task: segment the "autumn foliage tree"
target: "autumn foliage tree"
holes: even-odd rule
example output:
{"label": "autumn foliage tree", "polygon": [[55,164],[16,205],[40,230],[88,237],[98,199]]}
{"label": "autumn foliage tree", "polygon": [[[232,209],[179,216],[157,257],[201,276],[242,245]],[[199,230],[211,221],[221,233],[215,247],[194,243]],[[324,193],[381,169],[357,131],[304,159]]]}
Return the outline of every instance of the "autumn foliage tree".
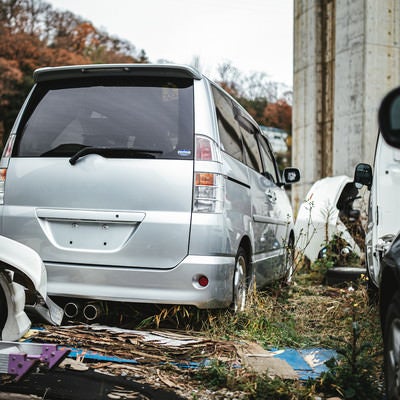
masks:
{"label": "autumn foliage tree", "polygon": [[284,130],[287,132],[291,132],[292,124],[292,107],[284,99],[280,99],[275,102],[267,104],[263,111],[264,124],[268,126],[276,127]]}
{"label": "autumn foliage tree", "polygon": [[20,107],[32,84],[32,73],[38,67],[94,63],[140,63],[148,62],[146,55],[143,50],[137,52],[134,46],[129,42],[110,35],[94,26],[90,21],[86,21],[70,12],[54,10],[51,5],[41,0],[0,0],[0,136],[4,142]]}

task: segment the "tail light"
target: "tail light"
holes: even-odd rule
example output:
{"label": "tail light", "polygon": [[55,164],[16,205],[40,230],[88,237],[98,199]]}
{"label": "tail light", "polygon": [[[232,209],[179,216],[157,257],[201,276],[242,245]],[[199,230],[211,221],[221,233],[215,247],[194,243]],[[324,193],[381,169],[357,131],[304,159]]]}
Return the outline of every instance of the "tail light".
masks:
{"label": "tail light", "polygon": [[2,155],[2,159],[9,159],[11,156],[15,140],[15,135],[10,135],[8,139]]}
{"label": "tail light", "polygon": [[4,204],[5,180],[6,182],[7,169],[10,157],[11,157],[13,147],[15,140],[15,135],[10,135],[8,139],[2,155],[1,161],[0,174],[0,205]]}
{"label": "tail light", "polygon": [[199,161],[218,161],[217,158],[216,144],[209,138],[204,136],[196,135],[196,160]]}
{"label": "tail light", "polygon": [[[200,213],[218,213],[222,211],[222,208],[224,196],[224,180],[222,175],[214,172],[195,172],[194,180],[195,184],[194,189],[194,194],[193,211]],[[197,135],[196,138],[196,161],[218,161],[217,150],[216,144],[210,138]],[[202,164],[198,164],[203,167],[206,163]],[[215,170],[215,167],[211,169]]]}
{"label": "tail light", "polygon": [[6,176],[7,172],[7,168],[1,168],[0,171],[0,205],[4,204],[4,195]]}

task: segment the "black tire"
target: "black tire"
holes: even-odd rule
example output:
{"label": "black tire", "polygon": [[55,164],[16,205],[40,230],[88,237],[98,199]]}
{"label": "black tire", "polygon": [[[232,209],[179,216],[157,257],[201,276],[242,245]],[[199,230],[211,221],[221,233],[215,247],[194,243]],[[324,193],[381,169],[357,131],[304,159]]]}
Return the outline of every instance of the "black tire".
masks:
{"label": "black tire", "polygon": [[6,297],[2,286],[0,283],[0,337],[2,340],[2,332],[7,320],[8,314],[8,309]]}
{"label": "black tire", "polygon": [[377,287],[373,282],[370,276],[369,270],[367,265],[366,270],[366,274],[367,278],[366,285],[367,292],[369,303],[372,304],[377,305],[379,300],[379,291]]}
{"label": "black tire", "polygon": [[248,280],[247,278],[249,262],[248,261],[248,256],[245,250],[241,246],[238,250],[235,260],[235,268],[233,282],[233,295],[232,308],[234,312],[241,312],[245,310],[247,305],[248,287]]}
{"label": "black tire", "polygon": [[400,292],[398,291],[393,297],[389,306],[384,319],[385,321],[383,334],[384,352],[384,369],[386,392],[386,398],[389,400],[400,400]]}
{"label": "black tire", "polygon": [[351,282],[355,282],[359,280],[362,274],[365,274],[366,272],[365,268],[336,266],[328,269],[325,275],[325,284],[333,286]]}

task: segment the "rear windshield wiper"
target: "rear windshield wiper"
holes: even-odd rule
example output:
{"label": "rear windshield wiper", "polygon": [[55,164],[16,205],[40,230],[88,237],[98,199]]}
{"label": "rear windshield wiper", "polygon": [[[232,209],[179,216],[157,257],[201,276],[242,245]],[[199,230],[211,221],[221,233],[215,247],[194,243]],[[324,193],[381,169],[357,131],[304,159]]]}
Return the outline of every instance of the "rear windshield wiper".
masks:
{"label": "rear windshield wiper", "polygon": [[161,154],[164,152],[160,150],[140,149],[119,148],[113,147],[85,147],[80,150],[69,159],[70,165],[75,165],[79,158],[83,157],[89,154],[98,154],[105,157],[120,158],[156,158],[156,154]]}
{"label": "rear windshield wiper", "polygon": [[51,149],[41,154],[40,153],[40,157],[62,157],[71,156],[71,155],[76,153],[76,152],[88,147],[82,144],[76,143],[63,143],[54,148]]}

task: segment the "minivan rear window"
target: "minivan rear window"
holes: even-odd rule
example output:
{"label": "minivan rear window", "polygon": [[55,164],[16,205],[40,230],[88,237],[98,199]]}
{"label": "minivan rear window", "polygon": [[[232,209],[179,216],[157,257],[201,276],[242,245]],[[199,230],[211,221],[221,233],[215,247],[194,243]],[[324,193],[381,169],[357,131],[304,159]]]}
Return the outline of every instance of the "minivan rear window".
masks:
{"label": "minivan rear window", "polygon": [[154,158],[173,159],[193,159],[194,124],[193,97],[193,83],[192,79],[144,77],[146,78],[99,77],[84,80],[52,81],[37,84],[23,116],[22,121],[17,133],[17,141],[14,147],[14,156],[25,157],[69,157],[85,147],[122,149],[114,154],[122,154],[123,150],[148,150],[153,152]]}

